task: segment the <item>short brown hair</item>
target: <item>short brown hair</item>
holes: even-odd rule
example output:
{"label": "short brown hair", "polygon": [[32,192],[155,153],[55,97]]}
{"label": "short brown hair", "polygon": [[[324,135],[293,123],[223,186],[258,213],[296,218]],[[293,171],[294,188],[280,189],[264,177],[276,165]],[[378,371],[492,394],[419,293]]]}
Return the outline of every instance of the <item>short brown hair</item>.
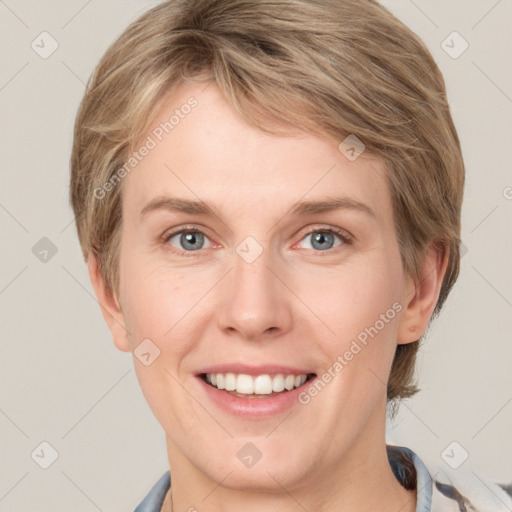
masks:
{"label": "short brown hair", "polygon": [[[393,206],[393,213],[404,272],[417,276],[426,248],[433,242],[449,255],[447,270],[433,316],[439,312],[459,273],[460,215],[464,182],[464,167],[459,141],[449,110],[443,77],[429,52],[420,39],[377,2],[370,0],[171,0],[154,7],[135,20],[106,51],[90,79],[76,118],[71,163],[71,199],[83,254],[86,260],[92,250],[98,258],[101,273],[111,291],[118,292],[119,278],[117,262],[121,220],[122,186],[114,186],[100,198],[96,192],[113,180],[135,144],[142,137],[170,88],[182,81],[215,81],[233,107],[252,125],[271,133],[285,135],[298,129],[328,137],[338,143],[352,133],[364,142],[367,153],[384,159]],[[389,401],[412,396],[418,389],[413,383],[414,365],[419,342],[397,346],[387,390]]]}

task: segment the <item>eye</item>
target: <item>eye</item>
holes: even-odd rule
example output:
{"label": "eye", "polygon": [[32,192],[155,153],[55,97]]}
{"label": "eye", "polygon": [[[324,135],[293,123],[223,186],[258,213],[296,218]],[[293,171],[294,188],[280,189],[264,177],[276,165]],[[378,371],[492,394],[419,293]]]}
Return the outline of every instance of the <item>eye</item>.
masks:
{"label": "eye", "polygon": [[[164,237],[164,243],[171,247],[171,251],[182,255],[199,251],[201,249],[211,248],[213,244],[205,234],[196,228],[185,228],[169,234]],[[352,240],[349,234],[343,230],[336,228],[315,228],[306,233],[300,242],[307,241],[306,249],[312,249],[316,251],[325,252],[343,245],[350,245]]]}
{"label": "eye", "polygon": [[[207,237],[200,231],[196,229],[186,229],[172,233],[165,237],[165,242],[172,246],[180,250],[175,252],[191,252],[210,247],[211,243]],[[207,245],[205,247],[205,241],[207,241]]]}
{"label": "eye", "polygon": [[[327,251],[341,245],[347,245],[351,243],[351,240],[348,234],[342,230],[331,228],[326,229],[322,228],[316,228],[316,229],[309,231],[302,240],[309,241],[309,247],[304,247],[307,249],[313,249],[319,251]],[[336,245],[334,245],[336,238],[341,241]]]}

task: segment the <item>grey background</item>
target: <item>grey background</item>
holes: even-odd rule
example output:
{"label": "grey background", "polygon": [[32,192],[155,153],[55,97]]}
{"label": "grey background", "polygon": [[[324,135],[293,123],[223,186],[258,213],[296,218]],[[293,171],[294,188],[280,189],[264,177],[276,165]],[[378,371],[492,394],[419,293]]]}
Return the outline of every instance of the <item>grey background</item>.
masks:
{"label": "grey background", "polygon": [[[0,0],[0,86],[1,150],[0,226],[2,235],[0,275],[1,346],[0,367],[0,511],[131,511],[167,467],[163,432],[147,406],[136,381],[131,356],[115,349],[95,298],[80,251],[68,198],[68,180],[73,121],[88,77],[107,47],[129,23],[157,2],[144,0],[70,1]],[[468,251],[463,257],[460,278],[420,352],[418,371],[421,393],[401,406],[399,417],[389,425],[388,441],[413,448],[425,461],[447,468],[446,447],[452,464],[470,456],[456,471],[466,471],[475,478],[486,476],[497,481],[512,481],[512,379],[511,364],[512,282],[512,178],[510,167],[512,112],[511,31],[512,4],[510,0],[451,1],[441,0],[385,0],[385,5],[425,40],[445,76],[455,122],[461,139],[468,173],[463,212],[463,239]],[[39,52],[51,49],[49,36],[39,36],[46,30],[59,46],[48,58],[42,58],[30,45],[39,43]],[[457,59],[449,55],[461,51],[463,42],[451,33],[456,30],[470,46]],[[46,441],[59,455],[46,470],[40,466],[51,462],[51,449],[41,442]]]}

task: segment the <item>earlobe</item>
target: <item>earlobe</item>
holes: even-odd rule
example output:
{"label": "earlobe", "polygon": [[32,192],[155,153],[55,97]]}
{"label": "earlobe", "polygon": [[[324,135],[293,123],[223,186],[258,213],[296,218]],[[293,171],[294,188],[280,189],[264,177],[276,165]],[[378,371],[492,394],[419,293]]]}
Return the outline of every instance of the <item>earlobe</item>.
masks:
{"label": "earlobe", "polygon": [[403,293],[405,308],[400,318],[397,342],[399,344],[407,344],[418,340],[425,332],[437,302],[448,263],[448,251],[432,244],[424,256],[423,263],[418,276],[407,278]]}
{"label": "earlobe", "polygon": [[120,350],[126,352],[131,351],[127,331],[123,314],[117,298],[111,289],[107,286],[103,277],[99,269],[98,259],[96,255],[91,252],[88,262],[88,270],[90,279],[92,284],[104,318],[111,333],[115,346]]}

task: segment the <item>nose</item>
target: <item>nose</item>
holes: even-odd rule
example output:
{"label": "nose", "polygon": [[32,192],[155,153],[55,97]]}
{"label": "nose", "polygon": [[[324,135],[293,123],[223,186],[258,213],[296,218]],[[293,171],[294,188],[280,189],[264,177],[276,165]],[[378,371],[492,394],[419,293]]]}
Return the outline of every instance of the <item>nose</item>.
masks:
{"label": "nose", "polygon": [[281,335],[289,331],[292,325],[291,292],[286,286],[282,266],[273,261],[267,250],[262,253],[255,261],[249,262],[235,252],[233,259],[233,268],[223,281],[222,301],[219,305],[217,312],[217,319],[219,328],[231,336],[236,335],[241,338],[251,341],[261,341]]}

